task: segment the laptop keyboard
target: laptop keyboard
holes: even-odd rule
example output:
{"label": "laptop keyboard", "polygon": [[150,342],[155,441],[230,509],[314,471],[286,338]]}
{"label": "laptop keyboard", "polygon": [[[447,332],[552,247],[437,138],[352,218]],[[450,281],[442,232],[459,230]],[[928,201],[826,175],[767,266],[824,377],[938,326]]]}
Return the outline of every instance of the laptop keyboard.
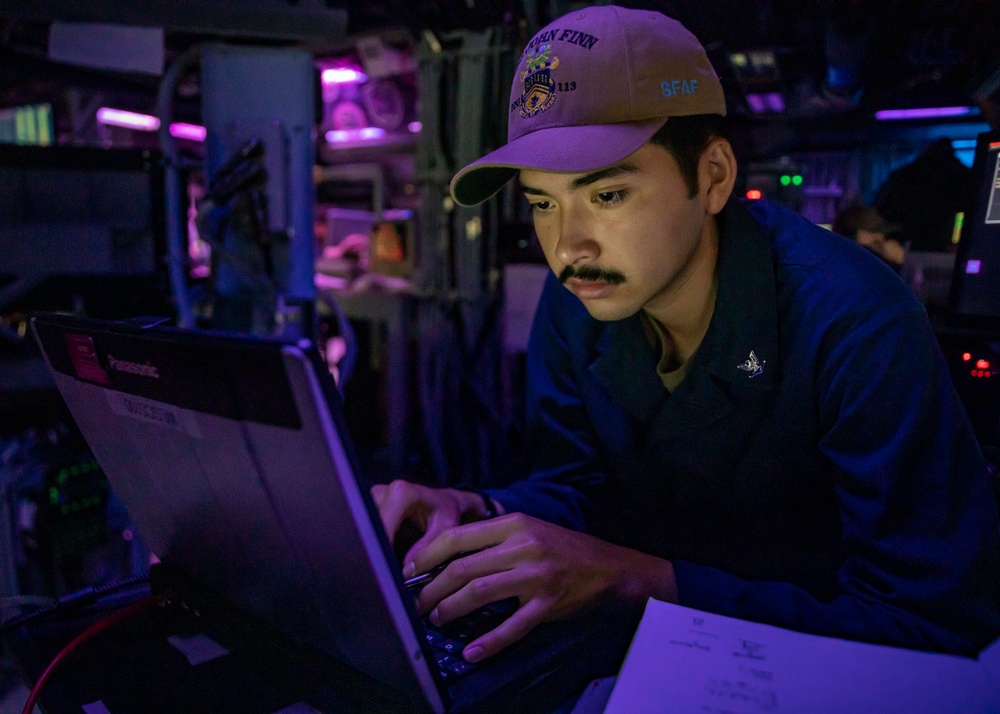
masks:
{"label": "laptop keyboard", "polygon": [[425,636],[430,645],[443,682],[450,682],[474,670],[477,665],[465,661],[461,656],[461,652],[467,644],[497,626],[517,609],[518,601],[515,597],[490,604],[461,618],[440,627],[435,626],[425,619]]}

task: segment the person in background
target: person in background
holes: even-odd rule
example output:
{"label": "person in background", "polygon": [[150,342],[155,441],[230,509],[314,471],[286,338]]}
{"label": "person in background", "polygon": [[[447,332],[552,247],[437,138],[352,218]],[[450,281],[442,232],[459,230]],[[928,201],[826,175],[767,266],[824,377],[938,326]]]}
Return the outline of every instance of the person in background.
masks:
{"label": "person in background", "polygon": [[892,172],[878,191],[873,204],[881,216],[899,228],[890,235],[909,250],[921,252],[950,252],[953,248],[952,240],[956,214],[964,211],[973,197],[974,189],[972,171],[959,161],[949,138],[939,138],[928,144],[916,159]]}
{"label": "person in background", "polygon": [[972,654],[1000,633],[1000,528],[986,464],[948,374],[925,313],[908,288],[867,251],[765,200],[747,204],[732,195],[738,165],[723,122],[726,106],[722,86],[699,41],[679,23],[657,12],[599,6],[570,12],[536,33],[519,59],[510,97],[508,143],[457,173],[451,194],[463,206],[484,201],[515,177],[531,208],[536,234],[551,270],[537,310],[527,356],[527,430],[532,474],[523,480],[479,493],[398,481],[373,487],[373,497],[391,539],[413,528],[419,536],[402,558],[405,578],[448,564],[418,595],[418,611],[441,625],[490,602],[516,597],[520,607],[504,623],[465,646],[463,657],[473,662],[489,657],[543,622],[606,609],[639,611],[649,597],[721,614],[823,635],[908,647]]}
{"label": "person in background", "polygon": [[872,207],[861,205],[853,205],[841,211],[835,218],[832,225],[833,232],[851,239],[872,252],[899,273],[905,259],[906,249],[896,240],[886,236],[896,231],[897,227],[889,223]]}

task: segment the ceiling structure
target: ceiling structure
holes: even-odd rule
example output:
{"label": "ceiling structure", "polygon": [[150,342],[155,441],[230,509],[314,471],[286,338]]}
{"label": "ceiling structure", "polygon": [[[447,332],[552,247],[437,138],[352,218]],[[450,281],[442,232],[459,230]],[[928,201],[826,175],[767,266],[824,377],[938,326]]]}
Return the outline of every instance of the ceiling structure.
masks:
{"label": "ceiling structure", "polygon": [[[1000,95],[1000,3],[995,0],[682,0],[638,1],[619,0],[619,4],[661,10],[686,24],[704,44],[727,89],[732,114],[764,136],[781,136],[786,143],[803,134],[787,128],[797,126],[824,127],[829,135],[856,139],[860,127],[870,126],[876,110],[980,105],[987,120]],[[439,35],[463,29],[504,26],[513,46],[520,46],[536,29],[565,12],[587,4],[554,0],[326,0],[151,0],[141,3],[122,3],[115,0],[8,0],[0,5],[0,108],[50,99],[70,86],[83,91],[99,91],[137,110],[154,98],[159,79],[155,76],[87,69],[49,61],[47,51],[50,26],[53,21],[86,21],[159,26],[165,28],[167,65],[192,44],[212,39],[307,46],[319,55],[349,48],[357,36],[379,35],[404,44],[421,42],[428,32]],[[182,120],[197,120],[197,78],[180,92],[177,109]]]}
{"label": "ceiling structure", "polygon": [[[786,109],[797,116],[845,111],[862,103],[865,107],[916,106],[970,101],[970,96],[1000,68],[1000,3],[990,0],[619,0],[618,4],[659,10],[683,22],[707,46],[718,71],[743,88],[772,86],[787,94]],[[420,0],[416,2],[345,3],[356,30],[403,22],[413,29],[475,27],[526,20],[533,29],[568,10],[587,4],[576,2],[489,2],[470,0]],[[775,61],[771,70],[740,73],[730,60],[733,53],[770,52]],[[823,86],[830,68],[854,75],[850,86]],[[809,107],[794,103],[804,90]],[[811,93],[803,87],[814,84]]]}

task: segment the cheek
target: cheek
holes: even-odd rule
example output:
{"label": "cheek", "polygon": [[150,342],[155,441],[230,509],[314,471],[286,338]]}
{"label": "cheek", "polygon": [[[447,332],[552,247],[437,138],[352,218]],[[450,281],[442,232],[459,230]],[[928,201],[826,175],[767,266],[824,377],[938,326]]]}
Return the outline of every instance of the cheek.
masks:
{"label": "cheek", "polygon": [[534,224],[535,234],[543,250],[547,251],[551,250],[554,244],[554,233],[552,229],[551,223],[543,220],[535,219]]}
{"label": "cheek", "polygon": [[550,226],[543,221],[535,219],[533,223],[535,235],[540,247],[547,258],[554,249],[554,243],[553,234]]}
{"label": "cheek", "polygon": [[675,270],[678,264],[686,261],[698,243],[701,232],[701,223],[697,206],[686,204],[669,210],[662,206],[648,213],[649,219],[631,228],[636,241],[630,260],[638,271],[648,276],[657,277]]}
{"label": "cheek", "polygon": [[555,256],[556,239],[553,227],[545,222],[535,219],[534,224],[535,236],[544,257],[550,268],[558,275],[563,267]]}

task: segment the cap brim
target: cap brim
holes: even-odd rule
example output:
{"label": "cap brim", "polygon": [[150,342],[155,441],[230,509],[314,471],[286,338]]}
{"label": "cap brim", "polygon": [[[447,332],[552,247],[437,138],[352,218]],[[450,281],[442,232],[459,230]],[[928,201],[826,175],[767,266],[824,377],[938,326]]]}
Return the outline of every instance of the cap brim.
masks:
{"label": "cap brim", "polygon": [[576,173],[598,170],[617,163],[637,150],[651,138],[667,120],[666,116],[635,122],[599,125],[542,128],[519,137],[459,171],[452,180],[450,188],[452,197],[460,205],[471,206],[484,201],[496,193],[522,169],[532,169]]}

